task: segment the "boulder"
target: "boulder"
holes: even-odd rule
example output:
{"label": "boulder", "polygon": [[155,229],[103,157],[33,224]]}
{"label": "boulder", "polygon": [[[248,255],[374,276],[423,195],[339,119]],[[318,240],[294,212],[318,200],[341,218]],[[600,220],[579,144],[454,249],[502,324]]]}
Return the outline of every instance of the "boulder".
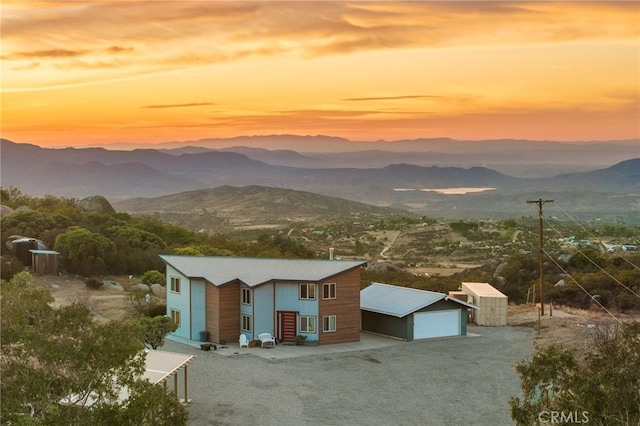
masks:
{"label": "boulder", "polygon": [[103,281],[103,283],[102,288],[107,290],[118,291],[122,292],[124,289],[119,283],[112,281]]}
{"label": "boulder", "polygon": [[134,292],[141,292],[148,293],[151,291],[149,286],[145,284],[141,283],[136,284],[131,286],[131,291]]}
{"label": "boulder", "polygon": [[0,205],[0,216],[5,216],[10,214],[14,212],[14,209],[8,206],[4,205]]}
{"label": "boulder", "polygon": [[495,271],[494,274],[494,278],[496,278],[500,276],[502,276],[502,274],[504,270],[508,265],[508,262],[502,262],[497,266]]}
{"label": "boulder", "polygon": [[166,287],[163,286],[159,284],[152,284],[150,287],[152,294],[157,297],[164,298],[166,299]]}
{"label": "boulder", "polygon": [[76,202],[77,207],[81,208],[82,210],[91,212],[94,211],[99,212],[114,213],[116,209],[114,209],[106,198],[100,195],[94,195],[83,199]]}

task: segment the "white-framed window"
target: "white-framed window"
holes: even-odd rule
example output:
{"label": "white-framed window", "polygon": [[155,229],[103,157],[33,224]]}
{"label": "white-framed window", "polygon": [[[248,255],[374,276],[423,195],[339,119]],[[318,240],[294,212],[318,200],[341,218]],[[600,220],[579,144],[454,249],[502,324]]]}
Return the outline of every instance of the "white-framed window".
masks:
{"label": "white-framed window", "polygon": [[324,283],[323,286],[323,299],[336,299],[336,283]]}
{"label": "white-framed window", "polygon": [[170,309],[170,316],[171,318],[177,325],[179,328],[181,325],[181,311],[177,309]]}
{"label": "white-framed window", "polygon": [[316,333],[316,317],[314,316],[300,316],[300,324],[299,331],[302,333]]}
{"label": "white-framed window", "polygon": [[252,303],[252,293],[251,289],[247,288],[242,288],[242,296],[241,294],[242,300],[242,304],[247,305],[251,305]]}
{"label": "white-framed window", "polygon": [[242,314],[241,317],[241,327],[242,331],[251,332],[251,315]]}
{"label": "white-framed window", "polygon": [[330,315],[328,316],[324,316],[322,317],[323,323],[323,332],[335,332],[336,330],[336,316],[334,315]]}
{"label": "white-framed window", "polygon": [[180,293],[181,282],[179,277],[171,277],[171,283],[170,288],[171,292],[178,293]]}
{"label": "white-framed window", "polygon": [[302,300],[315,300],[316,298],[316,285],[312,283],[303,283],[299,285],[299,298]]}

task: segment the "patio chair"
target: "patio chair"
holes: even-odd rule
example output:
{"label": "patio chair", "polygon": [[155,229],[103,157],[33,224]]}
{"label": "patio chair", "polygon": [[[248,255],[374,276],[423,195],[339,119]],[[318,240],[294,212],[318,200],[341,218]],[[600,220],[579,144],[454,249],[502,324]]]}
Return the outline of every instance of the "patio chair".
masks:
{"label": "patio chair", "polygon": [[239,338],[239,344],[240,348],[245,347],[249,348],[249,343],[247,338],[246,335],[242,334],[241,334]]}
{"label": "patio chair", "polygon": [[261,347],[265,347],[265,343],[269,345],[271,345],[275,347],[276,343],[275,338],[270,334],[272,333],[263,333],[259,334],[258,338],[261,342]]}

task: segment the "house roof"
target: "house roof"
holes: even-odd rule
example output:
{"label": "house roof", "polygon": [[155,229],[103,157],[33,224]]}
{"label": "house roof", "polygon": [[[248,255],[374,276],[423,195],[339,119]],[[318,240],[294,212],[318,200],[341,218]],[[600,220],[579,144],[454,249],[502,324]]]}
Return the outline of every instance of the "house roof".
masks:
{"label": "house roof", "polygon": [[481,297],[504,298],[508,297],[494,287],[487,283],[473,282],[461,282],[465,287],[476,295]]}
{"label": "house roof", "polygon": [[236,280],[239,280],[249,286],[253,287],[276,280],[285,281],[319,281],[354,268],[366,265],[366,261],[328,260],[285,259],[218,257],[160,255],[161,259],[187,277],[204,279],[216,286],[220,286]]}
{"label": "house roof", "polygon": [[379,283],[373,283],[361,291],[361,309],[363,310],[391,315],[400,318],[412,313],[442,300],[454,302],[459,304],[464,307],[478,309],[476,306],[454,298],[449,298],[446,294],[422,290]]}

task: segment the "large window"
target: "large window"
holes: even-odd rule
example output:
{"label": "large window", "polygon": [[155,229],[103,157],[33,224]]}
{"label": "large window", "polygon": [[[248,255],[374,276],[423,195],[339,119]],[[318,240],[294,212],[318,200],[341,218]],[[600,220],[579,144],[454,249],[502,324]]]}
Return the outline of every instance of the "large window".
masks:
{"label": "large window", "polygon": [[170,287],[171,292],[180,293],[180,278],[178,277],[171,277],[171,289]]}
{"label": "large window", "polygon": [[174,309],[170,309],[170,316],[171,318],[177,325],[179,328],[181,325],[181,314],[180,310]]}
{"label": "large window", "polygon": [[316,333],[316,317],[314,316],[300,316],[300,332],[303,333]]}
{"label": "large window", "polygon": [[303,300],[315,300],[316,296],[315,291],[316,285],[311,283],[304,283],[299,285],[299,298]]}
{"label": "large window", "polygon": [[247,288],[242,288],[242,304],[249,305],[251,305],[251,289]]}
{"label": "large window", "polygon": [[329,316],[323,316],[323,332],[335,332],[336,330],[336,317],[335,315],[331,315]]}
{"label": "large window", "polygon": [[324,283],[323,286],[323,299],[335,299],[336,297],[336,283]]}
{"label": "large window", "polygon": [[250,315],[242,314],[241,317],[241,323],[242,331],[251,332],[251,317]]}

